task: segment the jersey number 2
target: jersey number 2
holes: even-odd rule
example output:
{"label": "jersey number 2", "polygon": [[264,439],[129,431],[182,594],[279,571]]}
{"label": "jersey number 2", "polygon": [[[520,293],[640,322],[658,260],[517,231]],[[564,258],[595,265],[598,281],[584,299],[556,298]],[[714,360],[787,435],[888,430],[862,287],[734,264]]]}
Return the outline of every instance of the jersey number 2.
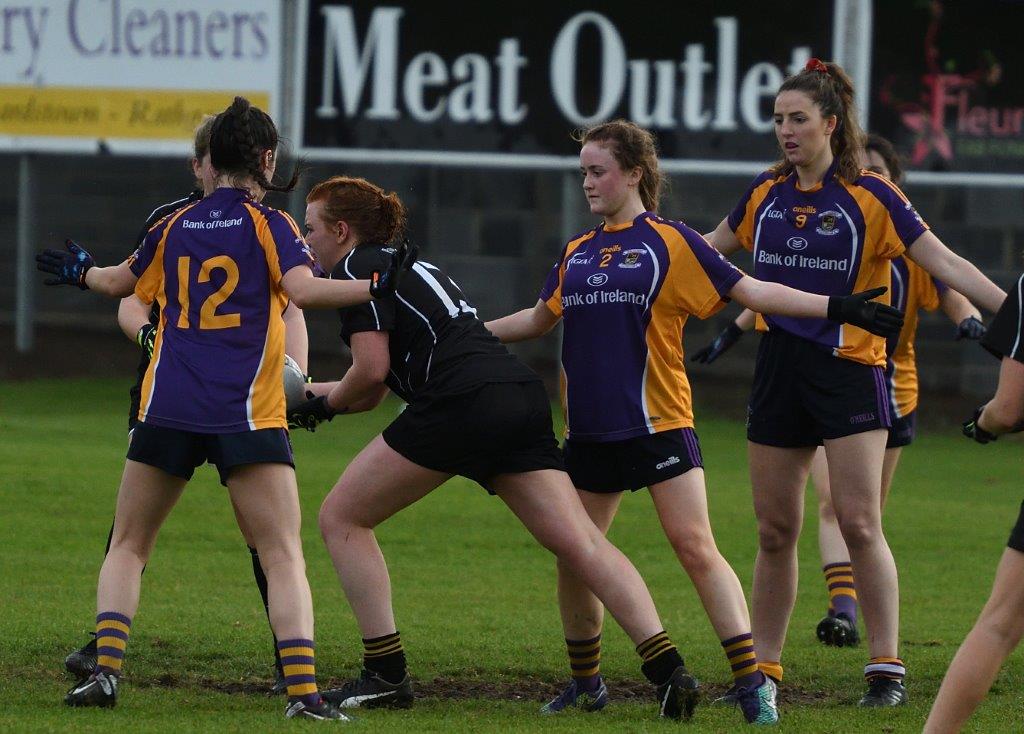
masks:
{"label": "jersey number 2", "polygon": [[[197,283],[209,282],[212,271],[221,270],[225,272],[226,278],[222,286],[206,298],[200,309],[199,329],[219,329],[239,327],[241,322],[240,313],[227,313],[217,314],[216,309],[227,300],[236,288],[239,280],[239,270],[237,264],[229,256],[221,255],[206,259],[201,263]],[[178,299],[181,308],[176,327],[184,329],[190,328],[189,314],[189,290],[191,257],[182,255],[178,260]]]}

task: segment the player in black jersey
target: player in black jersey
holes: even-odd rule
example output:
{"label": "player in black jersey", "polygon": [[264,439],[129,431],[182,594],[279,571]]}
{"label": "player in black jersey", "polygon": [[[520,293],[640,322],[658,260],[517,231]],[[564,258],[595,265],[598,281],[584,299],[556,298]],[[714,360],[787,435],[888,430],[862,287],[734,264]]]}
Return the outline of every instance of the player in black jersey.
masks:
{"label": "player in black jersey", "polygon": [[[924,729],[925,734],[958,733],[989,690],[1002,665],[1024,636],[1024,502],[998,566],[992,592],[978,619],[951,663],[939,690]],[[984,347],[1001,361],[998,385],[993,399],[975,411],[973,416],[963,424],[963,434],[982,444],[990,443],[1002,434],[1024,430],[1024,273],[1009,290],[1009,294],[994,318],[982,342]]]}
{"label": "player in black jersey", "polygon": [[[124,333],[139,345],[141,352],[136,381],[129,390],[130,406],[128,416],[129,436],[137,423],[142,390],[141,386],[152,356],[161,308],[156,301],[150,307],[133,294],[121,300],[118,310],[118,323]],[[214,189],[215,175],[210,162],[210,135],[215,116],[207,115],[196,129],[194,137],[194,155],[189,163],[196,180],[196,187],[186,196],[157,207],[148,217],[135,242],[135,250],[139,247],[152,227],[158,222],[179,209],[195,202]],[[307,368],[308,341],[303,312],[296,306],[290,303],[283,315],[286,328],[286,353],[297,361],[304,373]],[[69,672],[81,679],[88,677],[96,667],[97,657],[96,639],[94,635],[85,645],[65,657],[65,666]],[[235,514],[249,550],[254,575],[265,609],[268,605],[267,582],[254,543],[242,517],[236,510]],[[272,693],[283,693],[286,687],[275,638],[273,647],[276,673]],[[109,551],[113,530],[112,522],[104,554]]]}
{"label": "player in black jersey", "polygon": [[[410,405],[350,463],[320,509],[320,528],[364,639],[364,669],[361,677],[323,696],[342,707],[411,705],[413,697],[400,636],[393,616],[389,576],[372,528],[458,474],[475,480],[506,503],[532,534],[589,585],[636,644],[645,676],[658,688],[661,716],[689,719],[697,700],[697,685],[663,628],[651,597],[637,571],[589,519],[566,473],[552,428],[550,403],[540,378],[511,355],[483,325],[460,289],[442,270],[421,261],[406,273],[393,300],[340,310],[342,337],[352,349],[353,365],[339,382],[312,386],[315,397],[290,414],[290,421],[311,428],[337,414],[373,409],[390,388]],[[393,242],[404,230],[405,210],[399,198],[362,179],[336,177],[315,186],[307,198],[306,239],[334,279],[356,279],[390,257],[390,249],[376,243]]]}

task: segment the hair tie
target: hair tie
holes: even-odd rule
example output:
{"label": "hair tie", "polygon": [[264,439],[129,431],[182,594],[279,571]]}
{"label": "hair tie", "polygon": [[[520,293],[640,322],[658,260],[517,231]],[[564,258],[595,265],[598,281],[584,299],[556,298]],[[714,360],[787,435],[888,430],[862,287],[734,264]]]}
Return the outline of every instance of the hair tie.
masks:
{"label": "hair tie", "polygon": [[825,63],[819,59],[811,57],[807,62],[805,66],[805,71],[814,71],[829,74],[828,69]]}

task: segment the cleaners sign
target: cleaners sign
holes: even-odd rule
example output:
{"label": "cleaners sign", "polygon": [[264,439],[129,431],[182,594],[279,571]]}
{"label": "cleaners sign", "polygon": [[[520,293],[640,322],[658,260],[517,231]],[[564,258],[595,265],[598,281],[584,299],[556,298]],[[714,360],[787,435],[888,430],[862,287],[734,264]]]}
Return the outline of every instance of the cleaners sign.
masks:
{"label": "cleaners sign", "polygon": [[279,102],[281,0],[67,0],[0,0],[0,149],[27,150],[95,150],[101,143],[116,152],[164,153],[189,149],[194,129],[204,114],[223,110],[236,94],[242,94],[273,114]]}
{"label": "cleaners sign", "polygon": [[[579,152],[569,135],[573,129],[624,116],[657,133],[663,158],[766,161],[774,156],[772,105],[779,84],[814,55],[829,56],[832,48],[832,3],[773,2],[769,19],[760,5],[735,0],[677,3],[659,7],[656,12],[635,12],[620,2],[528,2],[508,4],[449,2],[340,2],[336,0],[304,0],[299,17],[295,112],[305,153],[324,158],[359,158],[359,151],[402,152],[408,160],[461,156],[469,162],[493,160],[495,153],[524,163],[547,156],[565,157]],[[778,18],[799,18],[799,23],[778,23]]]}

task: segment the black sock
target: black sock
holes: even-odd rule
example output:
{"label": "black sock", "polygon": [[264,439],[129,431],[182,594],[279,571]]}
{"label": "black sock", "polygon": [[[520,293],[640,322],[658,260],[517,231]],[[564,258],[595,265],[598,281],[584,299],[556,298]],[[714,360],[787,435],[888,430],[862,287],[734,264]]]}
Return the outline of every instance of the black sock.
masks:
{"label": "black sock", "polygon": [[[251,546],[247,546],[251,556],[254,577],[259,590],[265,611],[269,622],[268,586],[266,577],[260,562],[257,549]],[[274,645],[275,666],[279,674],[283,676],[283,671],[278,648],[276,636],[271,628]]]}
{"label": "black sock", "polygon": [[399,683],[406,677],[406,661],[399,631],[376,638],[363,639],[364,653],[364,668],[378,675],[386,681],[395,684]]}
{"label": "black sock", "polygon": [[663,631],[636,646],[636,650],[643,660],[641,670],[652,684],[661,685],[667,681],[678,667],[684,665],[683,660],[676,647],[668,637],[667,633]]}

